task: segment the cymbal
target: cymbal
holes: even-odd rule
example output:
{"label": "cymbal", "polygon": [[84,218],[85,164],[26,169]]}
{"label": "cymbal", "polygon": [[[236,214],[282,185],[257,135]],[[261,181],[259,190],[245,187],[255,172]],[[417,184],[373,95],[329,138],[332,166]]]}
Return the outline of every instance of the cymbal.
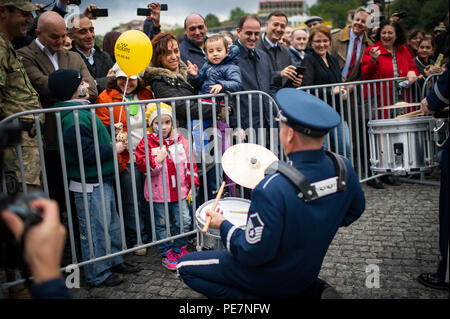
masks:
{"label": "cymbal", "polygon": [[227,149],[223,155],[222,162],[223,169],[227,176],[237,184],[250,189],[254,189],[264,177],[264,173],[267,167],[275,161],[279,161],[274,153],[264,147],[257,144],[245,143],[238,144]]}

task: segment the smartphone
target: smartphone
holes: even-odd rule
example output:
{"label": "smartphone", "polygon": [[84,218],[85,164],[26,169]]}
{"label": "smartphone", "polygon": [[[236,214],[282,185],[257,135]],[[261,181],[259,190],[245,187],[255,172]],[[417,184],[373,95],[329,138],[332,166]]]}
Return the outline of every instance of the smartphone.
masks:
{"label": "smartphone", "polygon": [[407,17],[407,13],[406,11],[402,11],[402,12],[396,14],[396,15],[399,19],[403,19],[403,18]]}
{"label": "smartphone", "polygon": [[306,70],[306,68],[302,66],[298,66],[297,65],[296,70],[297,75],[303,75]]}
{"label": "smartphone", "polygon": [[[145,8],[138,8],[137,11],[137,15],[140,16],[150,16],[151,14],[151,9]],[[168,11],[168,5],[166,4],[161,4],[161,11]]]}
{"label": "smartphone", "polygon": [[69,4],[80,5],[81,4],[81,0],[69,0],[68,4],[71,5]]}
{"label": "smartphone", "polygon": [[95,17],[108,17],[108,9],[92,9],[92,16]]}
{"label": "smartphone", "polygon": [[140,16],[150,16],[151,14],[151,9],[139,8],[137,10],[137,15]]}

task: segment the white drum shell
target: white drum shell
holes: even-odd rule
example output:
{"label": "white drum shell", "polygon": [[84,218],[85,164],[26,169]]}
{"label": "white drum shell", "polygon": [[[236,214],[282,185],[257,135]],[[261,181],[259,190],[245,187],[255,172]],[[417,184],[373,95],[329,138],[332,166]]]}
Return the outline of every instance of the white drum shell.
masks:
{"label": "white drum shell", "polygon": [[[220,199],[217,206],[223,213],[224,218],[231,222],[232,224],[241,228],[245,229],[247,222],[247,214],[233,213],[230,211],[244,212],[242,211],[248,212],[250,205],[250,201],[246,199],[230,197],[232,198],[226,198]],[[209,228],[207,232],[203,236],[203,246],[209,249],[221,250],[225,250],[220,235],[220,230]],[[195,216],[196,225],[199,230],[202,230],[206,222],[206,210],[211,209],[215,200],[213,199],[202,204],[197,210]]]}
{"label": "white drum shell", "polygon": [[371,171],[383,173],[388,172],[399,175],[404,175],[414,172],[428,172],[438,165],[437,150],[433,137],[433,130],[435,123],[435,119],[429,116],[423,117],[398,119],[374,120],[368,122],[369,132]]}

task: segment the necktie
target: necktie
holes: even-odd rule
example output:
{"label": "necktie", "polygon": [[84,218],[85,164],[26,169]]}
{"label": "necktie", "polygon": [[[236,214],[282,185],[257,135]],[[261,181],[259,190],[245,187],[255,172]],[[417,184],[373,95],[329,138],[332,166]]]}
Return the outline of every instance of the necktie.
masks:
{"label": "necktie", "polygon": [[249,58],[251,59],[255,58],[255,51],[253,50],[249,50],[248,53]]}
{"label": "necktie", "polygon": [[351,72],[352,72],[354,67],[356,63],[357,49],[359,41],[359,37],[355,37],[353,48],[352,55],[349,66],[347,74],[347,79]]}

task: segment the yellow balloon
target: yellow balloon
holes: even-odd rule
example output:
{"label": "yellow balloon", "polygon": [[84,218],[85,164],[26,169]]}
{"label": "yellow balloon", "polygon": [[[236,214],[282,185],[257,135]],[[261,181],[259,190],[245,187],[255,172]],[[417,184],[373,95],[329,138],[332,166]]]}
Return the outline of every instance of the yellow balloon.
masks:
{"label": "yellow balloon", "polygon": [[117,40],[115,47],[114,54],[117,62],[121,70],[129,76],[137,75],[146,69],[146,68],[150,63],[153,53],[153,48],[150,40],[146,34],[137,30],[131,30],[123,33]]}

